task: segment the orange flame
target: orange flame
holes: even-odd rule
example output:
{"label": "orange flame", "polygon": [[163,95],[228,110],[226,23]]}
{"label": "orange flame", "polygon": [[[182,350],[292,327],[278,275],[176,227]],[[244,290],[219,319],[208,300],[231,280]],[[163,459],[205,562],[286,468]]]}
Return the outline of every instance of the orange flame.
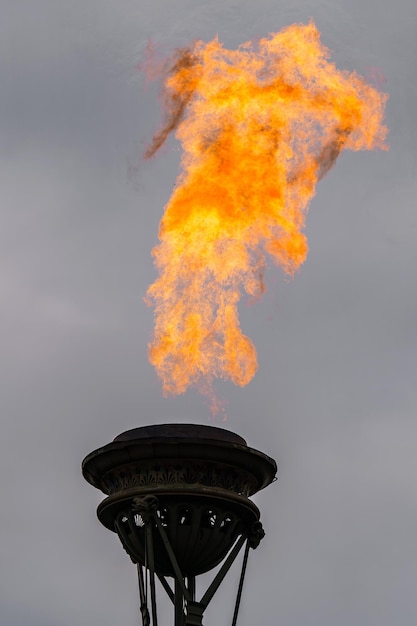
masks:
{"label": "orange flame", "polygon": [[163,92],[167,114],[166,125],[155,137],[145,156],[152,157],[173,129],[183,146],[182,169],[160,224],[159,244],[152,252],[160,275],[147,292],[147,302],[155,307],[155,326],[153,339],[149,347],[149,357],[162,380],[165,394],[180,394],[194,383],[207,392],[214,377],[229,379],[242,387],[251,380],[257,369],[256,350],[251,340],[240,331],[238,304],[243,292],[253,297],[263,291],[263,273],[268,256],[290,276],[305,261],[308,249],[304,228],[307,210],[318,180],[331,168],[342,149],[352,150],[386,148],[384,141],[387,130],[383,124],[383,113],[387,96],[378,92],[355,73],[339,70],[328,61],[329,53],[320,41],[319,32],[312,22],[307,25],[293,25],[260,41],[256,51],[249,41],[235,50],[227,50],[215,39],[207,44],[199,40],[192,47],[177,52],[166,75]]}

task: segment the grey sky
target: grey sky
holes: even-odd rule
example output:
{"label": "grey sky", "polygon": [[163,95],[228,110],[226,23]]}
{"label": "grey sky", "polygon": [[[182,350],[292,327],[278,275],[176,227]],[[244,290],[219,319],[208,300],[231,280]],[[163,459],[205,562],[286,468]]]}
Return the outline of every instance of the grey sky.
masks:
{"label": "grey sky", "polygon": [[[372,0],[249,1],[74,0],[70,3],[42,0],[2,0],[0,30],[0,143],[2,207],[0,214],[0,293],[2,432],[0,452],[2,479],[2,531],[0,535],[0,624],[7,626],[108,626],[138,623],[135,571],[114,535],[99,526],[94,513],[100,497],[81,479],[80,462],[86,454],[128,428],[153,422],[184,421],[207,423],[209,412],[205,401],[193,391],[177,398],[162,399],[160,383],[147,361],[146,348],[152,328],[152,313],[141,299],[155,276],[150,252],[157,239],[158,223],[176,178],[179,154],[173,139],[156,159],[144,163],[140,155],[160,122],[156,86],[144,87],[136,66],[150,37],[167,52],[196,38],[219,37],[228,48],[313,17],[338,66],[365,74],[378,67],[386,82],[390,152],[345,153],[319,186],[306,223],[310,249],[308,260],[292,282],[272,267],[266,275],[267,293],[261,303],[241,307],[242,326],[258,347],[259,372],[244,390],[220,383],[218,392],[229,403],[226,426],[278,460],[280,480],[258,496],[267,537],[251,558],[240,624],[299,626],[405,626],[416,622],[417,536],[416,458],[417,414],[417,213],[416,209],[417,131],[417,11],[414,0],[391,2]],[[230,623],[227,593],[219,599],[217,624]]]}

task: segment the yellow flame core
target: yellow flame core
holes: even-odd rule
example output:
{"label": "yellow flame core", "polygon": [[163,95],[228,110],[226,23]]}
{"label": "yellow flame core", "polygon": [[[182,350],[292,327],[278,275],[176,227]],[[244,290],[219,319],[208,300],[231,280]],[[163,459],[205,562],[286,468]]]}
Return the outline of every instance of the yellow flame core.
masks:
{"label": "yellow flame core", "polygon": [[249,382],[257,370],[256,350],[251,340],[240,331],[238,304],[243,292],[256,297],[263,289],[263,270],[268,256],[290,276],[305,261],[308,249],[304,228],[307,209],[317,182],[332,166],[341,150],[384,148],[387,129],[383,124],[383,112],[387,96],[378,92],[355,73],[339,70],[328,61],[329,51],[322,45],[317,27],[312,23],[305,25],[293,25],[260,41],[255,50],[251,43],[245,43],[236,50],[226,50],[216,39],[208,43],[198,42],[190,49],[179,51],[165,81],[164,90],[168,120],[145,155],[152,156],[173,129],[183,147],[182,170],[160,224],[159,244],[152,252],[160,275],[147,292],[147,302],[155,308],[154,336],[149,348],[149,358],[162,380],[165,394],[180,394],[194,383],[206,390],[214,378],[229,379],[241,387]]}

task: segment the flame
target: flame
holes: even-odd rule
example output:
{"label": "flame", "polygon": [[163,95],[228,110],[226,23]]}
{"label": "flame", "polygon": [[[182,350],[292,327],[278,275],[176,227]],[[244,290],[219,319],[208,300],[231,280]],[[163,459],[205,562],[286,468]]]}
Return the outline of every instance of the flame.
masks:
{"label": "flame", "polygon": [[307,210],[317,183],[334,164],[341,150],[385,149],[386,128],[383,124],[383,112],[387,96],[380,93],[354,72],[341,71],[328,61],[329,51],[322,45],[317,27],[311,22],[307,25],[293,25],[260,41],[257,46],[249,42],[229,51],[216,39],[206,43],[199,41],[189,48],[177,51],[166,73],[163,92],[167,121],[148,148],[145,157],[152,157],[173,130],[183,147],[181,172],[160,224],[159,243],[152,251],[159,276],[149,288],[146,301],[156,309],[154,335],[149,347],[149,358],[162,380],[165,395],[182,393],[195,383],[203,392],[209,389],[214,378],[231,379],[236,385],[245,386],[257,371],[256,350],[251,340],[241,332],[237,305],[244,293],[253,298],[264,289],[263,274],[269,257],[291,277],[306,259],[308,247],[304,229]]}

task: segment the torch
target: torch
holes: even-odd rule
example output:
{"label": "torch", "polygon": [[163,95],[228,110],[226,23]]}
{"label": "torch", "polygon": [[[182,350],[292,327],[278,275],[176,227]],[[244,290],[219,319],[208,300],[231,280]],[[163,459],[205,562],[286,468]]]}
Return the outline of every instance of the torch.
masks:
{"label": "torch", "polygon": [[[146,302],[155,308],[155,325],[148,356],[161,379],[165,395],[184,393],[191,385],[213,397],[213,381],[218,378],[244,386],[254,377],[258,366],[255,345],[240,329],[238,306],[242,296],[257,297],[265,290],[263,277],[270,261],[292,277],[306,259],[308,247],[304,230],[307,212],[317,184],[332,167],[342,150],[386,149],[383,117],[386,98],[356,73],[337,70],[312,21],[307,25],[295,24],[256,43],[248,42],[235,50],[228,50],[216,39],[179,50],[165,67],[162,95],[166,106],[166,122],[144,154],[147,159],[153,156],[172,131],[182,145],[181,173],[160,223],[159,244],[152,250],[158,276],[147,292]],[[204,612],[241,549],[244,553],[232,624],[236,624],[248,556],[264,536],[258,508],[249,498],[275,480],[276,462],[259,451],[251,449],[241,437],[224,429],[201,425],[173,424],[140,427],[121,434],[111,443],[89,454],[83,462],[84,478],[107,495],[97,511],[100,522],[118,535],[124,548],[137,567],[143,626],[157,626],[156,578],[174,605],[175,626],[201,626]],[[197,599],[195,578],[220,567],[204,594]]]}
{"label": "torch", "polygon": [[[83,461],[82,469],[85,479],[108,496],[98,505],[97,514],[102,525],[117,534],[124,548],[137,568],[141,611],[143,626],[157,626],[156,577],[174,606],[175,626],[201,626],[204,612],[240,552],[244,552],[232,623],[236,625],[246,568],[250,549],[256,549],[264,535],[258,508],[249,498],[274,481],[277,469],[275,461],[263,453],[248,447],[244,438],[224,429],[205,425],[183,424],[166,424],[135,428],[116,437],[113,442],[89,454]],[[196,597],[196,577],[217,567],[221,566],[203,595]]]}

